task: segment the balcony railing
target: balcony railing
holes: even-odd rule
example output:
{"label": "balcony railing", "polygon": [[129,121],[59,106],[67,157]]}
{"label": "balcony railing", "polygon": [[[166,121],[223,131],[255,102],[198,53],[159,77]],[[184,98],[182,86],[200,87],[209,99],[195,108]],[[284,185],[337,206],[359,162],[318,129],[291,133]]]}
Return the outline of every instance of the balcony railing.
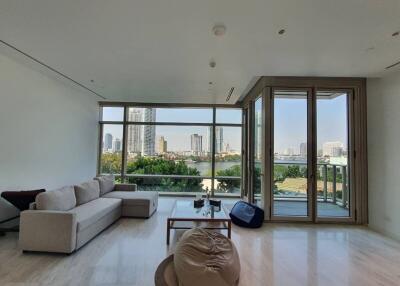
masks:
{"label": "balcony railing", "polygon": [[[141,174],[125,174],[122,180],[120,174],[115,174],[116,178],[121,178],[118,180],[130,183],[138,183],[139,190],[155,190],[167,195],[169,194],[176,195],[189,195],[204,194],[207,190],[211,190],[211,186],[212,176],[175,175]],[[241,187],[240,189],[241,180],[241,176],[215,176],[214,189],[215,193],[220,196],[237,197],[241,197]],[[166,185],[164,179],[171,179],[172,185],[170,186]],[[186,181],[187,186],[180,186],[186,184],[179,184],[180,180],[182,182]],[[225,184],[219,184],[224,180]],[[230,185],[225,182],[232,182]],[[190,182],[190,180],[194,180],[195,182]]]}
{"label": "balcony railing", "polygon": [[[326,163],[318,163],[317,165],[320,179],[317,179],[317,196],[318,202],[332,203],[347,209],[349,206],[349,190],[348,169],[347,165]],[[179,193],[166,186],[157,186],[160,179],[188,180],[192,179],[197,180],[201,180],[202,185],[195,188],[186,188],[179,191],[180,194],[188,193],[192,194],[197,193],[204,193],[207,189],[211,191],[211,183],[208,187],[203,183],[213,180],[211,176],[172,175],[143,174],[125,174],[123,180],[127,182],[135,182],[135,179],[144,179],[139,187],[148,190],[156,187],[165,194],[174,194]],[[240,188],[241,180],[241,176],[215,176],[214,180],[215,193],[238,197],[241,195]],[[289,194],[274,194],[274,199],[284,201],[307,201],[307,193]],[[240,185],[235,188],[221,190],[217,188],[218,184],[222,180],[235,182]],[[306,167],[308,163],[291,161],[292,162],[274,162],[275,166],[279,165],[288,166],[296,165]],[[121,178],[121,174],[115,174],[116,178]],[[320,188],[318,182],[323,182]],[[329,178],[330,171],[332,176]],[[305,177],[300,177],[305,179]]]}
{"label": "balcony railing", "polygon": [[[349,188],[348,169],[347,165],[340,164],[322,163],[317,163],[318,170],[316,171],[319,173],[320,179],[317,179],[317,195],[318,202],[327,202],[335,204],[345,208],[349,208]],[[306,200],[307,196],[306,193],[302,194],[298,194],[294,195],[286,194],[288,195],[276,194],[274,195],[274,199],[279,200]],[[298,162],[292,161],[290,162],[275,162],[274,165],[292,166],[294,165],[307,167],[307,163],[303,162]],[[318,185],[322,180],[322,189]],[[331,178],[328,177],[330,171],[331,173]]]}

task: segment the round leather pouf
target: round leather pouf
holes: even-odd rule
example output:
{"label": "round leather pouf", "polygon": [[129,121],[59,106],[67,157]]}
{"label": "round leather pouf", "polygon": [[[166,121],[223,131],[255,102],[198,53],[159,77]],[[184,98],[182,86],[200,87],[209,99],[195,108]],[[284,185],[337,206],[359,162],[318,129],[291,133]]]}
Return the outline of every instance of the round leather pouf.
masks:
{"label": "round leather pouf", "polygon": [[174,267],[174,255],[170,255],[165,259],[161,262],[156,271],[155,278],[155,285],[158,286],[178,286],[177,276],[176,275]]}
{"label": "round leather pouf", "polygon": [[177,245],[174,257],[174,261],[175,271],[181,286],[231,286],[238,285],[240,274],[240,263],[237,251],[232,241],[220,233],[214,232],[199,228],[195,228],[184,233]]}

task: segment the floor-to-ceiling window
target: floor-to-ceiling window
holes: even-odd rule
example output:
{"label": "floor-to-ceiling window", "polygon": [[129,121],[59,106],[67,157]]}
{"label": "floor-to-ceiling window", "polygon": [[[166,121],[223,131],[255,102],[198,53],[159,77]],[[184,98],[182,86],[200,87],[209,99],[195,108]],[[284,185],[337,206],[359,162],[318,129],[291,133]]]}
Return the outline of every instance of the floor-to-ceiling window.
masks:
{"label": "floor-to-ceiling window", "polygon": [[254,105],[254,134],[253,147],[252,176],[252,185],[254,198],[254,202],[261,207],[263,200],[263,171],[264,168],[262,163],[263,157],[263,153],[264,129],[263,122],[263,99],[262,95],[255,100]]}
{"label": "floor-to-ceiling window", "polygon": [[181,107],[177,108],[152,106],[146,107],[124,105],[126,106],[101,106],[102,116],[100,123],[101,129],[101,145],[99,167],[99,174],[113,173],[123,181],[138,184],[139,190],[155,190],[166,193],[187,192],[208,192],[221,195],[228,195],[241,196],[242,156],[242,108],[190,107]]}

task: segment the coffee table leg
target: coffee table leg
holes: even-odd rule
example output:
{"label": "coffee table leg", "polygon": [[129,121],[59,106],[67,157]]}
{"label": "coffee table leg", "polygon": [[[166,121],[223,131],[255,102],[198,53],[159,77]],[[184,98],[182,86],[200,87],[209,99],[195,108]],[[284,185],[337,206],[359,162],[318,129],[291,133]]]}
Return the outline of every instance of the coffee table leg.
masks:
{"label": "coffee table leg", "polygon": [[169,245],[170,241],[170,221],[168,218],[167,223],[167,245]]}
{"label": "coffee table leg", "polygon": [[231,221],[228,221],[228,238],[231,238]]}

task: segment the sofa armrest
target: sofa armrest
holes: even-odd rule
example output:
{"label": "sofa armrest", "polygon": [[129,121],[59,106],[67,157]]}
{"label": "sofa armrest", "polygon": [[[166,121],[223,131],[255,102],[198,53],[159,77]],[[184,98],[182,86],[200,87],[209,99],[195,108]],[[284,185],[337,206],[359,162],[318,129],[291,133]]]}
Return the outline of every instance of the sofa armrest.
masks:
{"label": "sofa armrest", "polygon": [[131,192],[137,191],[137,185],[135,184],[116,184],[115,187],[115,191],[133,191]]}
{"label": "sofa armrest", "polygon": [[77,227],[76,214],[62,211],[29,210],[21,212],[20,224],[19,245],[22,250],[31,251],[57,252],[64,253],[70,253],[74,251],[76,246],[76,233]]}

